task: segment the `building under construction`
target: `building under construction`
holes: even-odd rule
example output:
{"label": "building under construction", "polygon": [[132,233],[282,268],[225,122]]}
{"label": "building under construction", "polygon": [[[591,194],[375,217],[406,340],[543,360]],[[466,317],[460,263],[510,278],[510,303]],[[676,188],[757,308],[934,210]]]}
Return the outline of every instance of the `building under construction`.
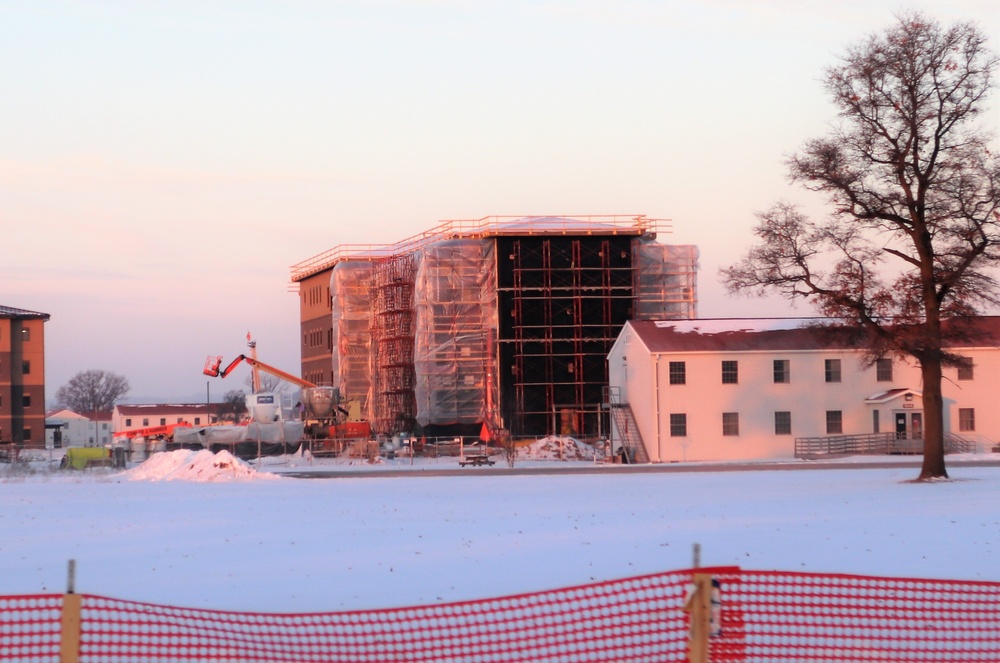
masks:
{"label": "building under construction", "polygon": [[338,387],[360,417],[368,419],[377,433],[421,432],[427,435],[473,435],[505,429],[515,436],[556,434],[599,435],[608,430],[600,407],[608,381],[607,354],[626,319],[688,319],[696,317],[697,247],[660,244],[655,237],[669,229],[667,222],[634,215],[572,217],[491,217],[469,221],[446,221],[424,233],[388,246],[341,245],[291,267],[291,278],[300,293],[302,336],[302,376],[310,382]]}

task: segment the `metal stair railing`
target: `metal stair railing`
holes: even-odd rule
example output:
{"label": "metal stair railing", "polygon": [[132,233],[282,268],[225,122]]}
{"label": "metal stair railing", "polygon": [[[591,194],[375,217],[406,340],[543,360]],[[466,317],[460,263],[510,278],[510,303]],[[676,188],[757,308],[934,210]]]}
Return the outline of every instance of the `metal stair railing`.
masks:
{"label": "metal stair railing", "polygon": [[614,426],[613,431],[617,431],[621,441],[627,463],[649,463],[650,459],[642,438],[635,416],[629,404],[620,402],[620,395],[617,387],[605,387],[605,402],[609,409]]}
{"label": "metal stair railing", "polygon": [[[979,440],[949,432],[944,432],[944,448],[946,454],[963,453],[977,453],[979,445]],[[983,444],[984,448],[989,449],[989,444]]]}
{"label": "metal stair railing", "polygon": [[[900,438],[894,433],[867,434],[837,435],[795,438],[795,450],[794,454],[796,458],[811,459],[833,456],[866,455],[907,454],[919,455],[923,453],[923,440],[918,438]],[[964,453],[975,453],[980,445],[980,441],[945,431],[944,436],[945,454]]]}

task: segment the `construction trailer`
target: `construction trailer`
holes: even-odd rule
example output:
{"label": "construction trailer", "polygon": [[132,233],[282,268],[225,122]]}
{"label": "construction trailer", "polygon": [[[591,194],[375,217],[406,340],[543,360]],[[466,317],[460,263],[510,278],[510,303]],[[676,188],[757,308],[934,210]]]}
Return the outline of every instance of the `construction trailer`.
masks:
{"label": "construction trailer", "polygon": [[516,437],[555,434],[597,437],[609,429],[601,398],[608,383],[607,354],[625,321],[632,319],[689,319],[697,317],[697,246],[663,244],[656,241],[657,235],[669,230],[669,222],[640,215],[571,217],[491,217],[470,221],[445,221],[424,233],[389,246],[341,245],[291,267],[291,279],[300,294],[302,334],[302,374],[317,384],[329,384],[352,396],[377,433],[421,432],[428,436],[487,436],[504,429]]}

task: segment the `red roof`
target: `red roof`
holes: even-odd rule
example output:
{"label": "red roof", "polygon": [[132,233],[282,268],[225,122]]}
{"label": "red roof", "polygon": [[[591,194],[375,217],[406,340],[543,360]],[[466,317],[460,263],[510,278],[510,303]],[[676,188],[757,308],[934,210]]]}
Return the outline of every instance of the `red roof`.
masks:
{"label": "red roof", "polygon": [[[628,325],[652,354],[674,352],[716,352],[830,349],[846,349],[857,347],[822,331],[824,327],[828,329],[838,327],[828,318],[734,318],[660,321],[629,321]],[[1000,316],[985,316],[976,319],[971,330],[976,337],[976,341],[946,344],[952,347],[1000,347]]]}
{"label": "red roof", "polygon": [[[204,413],[209,410],[209,405],[205,403],[198,404],[142,404],[136,405],[120,404],[115,407],[122,416],[157,416],[161,415],[166,416],[176,415],[182,413],[186,414],[191,413],[193,414]],[[220,404],[216,403],[212,403],[210,413],[217,413]]]}

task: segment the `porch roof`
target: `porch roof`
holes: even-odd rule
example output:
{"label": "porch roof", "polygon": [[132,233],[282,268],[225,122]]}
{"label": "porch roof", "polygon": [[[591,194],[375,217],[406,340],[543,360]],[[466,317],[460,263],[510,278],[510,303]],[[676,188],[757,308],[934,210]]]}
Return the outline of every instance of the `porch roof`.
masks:
{"label": "porch roof", "polygon": [[922,393],[909,388],[897,388],[873,395],[865,399],[865,404],[883,404],[901,397],[907,394],[911,394],[917,398],[922,398]]}

